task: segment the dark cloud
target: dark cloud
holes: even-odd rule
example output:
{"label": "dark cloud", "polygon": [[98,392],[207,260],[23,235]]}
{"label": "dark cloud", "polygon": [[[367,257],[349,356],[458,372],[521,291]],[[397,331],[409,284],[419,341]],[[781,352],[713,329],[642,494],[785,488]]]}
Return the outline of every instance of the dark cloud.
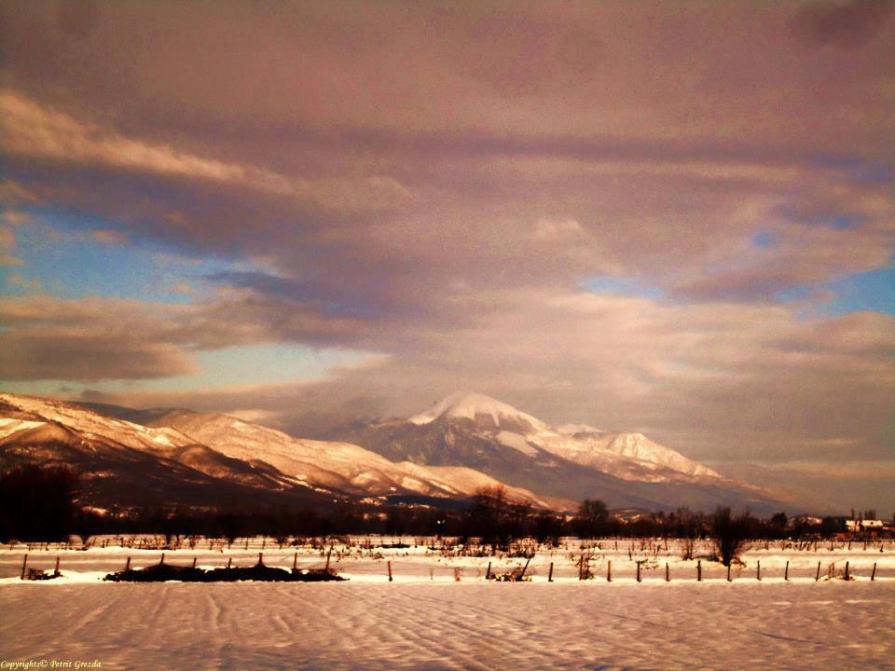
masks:
{"label": "dark cloud", "polygon": [[3,379],[9,381],[56,379],[91,381],[111,379],[150,379],[195,373],[199,370],[179,348],[139,338],[130,340],[119,335],[94,335],[88,338],[74,337],[54,331],[43,333],[15,332],[0,334],[0,367],[3,371]]}
{"label": "dark cloud", "polygon": [[874,39],[883,31],[895,5],[892,0],[850,0],[846,2],[839,0],[825,0],[821,2],[813,2],[801,9],[793,20],[793,29],[805,39],[817,44],[846,48],[853,48],[862,46]]}
{"label": "dark cloud", "polygon": [[364,340],[368,335],[363,323],[349,317],[332,317],[293,301],[279,301],[248,291],[227,291],[213,300],[193,305],[179,305],[94,297],[68,300],[46,296],[0,297],[0,369],[5,380],[64,379],[82,381],[161,378],[199,372],[194,357],[196,351],[211,351],[233,346],[268,344],[282,342],[303,343],[320,347],[336,347]]}

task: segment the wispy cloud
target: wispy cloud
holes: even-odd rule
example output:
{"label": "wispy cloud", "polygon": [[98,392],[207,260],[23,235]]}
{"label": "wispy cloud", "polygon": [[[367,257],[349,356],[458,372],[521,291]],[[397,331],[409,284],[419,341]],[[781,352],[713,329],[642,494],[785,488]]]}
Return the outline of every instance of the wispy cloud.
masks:
{"label": "wispy cloud", "polygon": [[360,200],[374,200],[372,206],[387,206],[408,196],[407,191],[394,179],[382,176],[317,179],[292,178],[249,164],[224,161],[201,156],[166,145],[151,143],[132,138],[94,124],[80,121],[65,113],[45,107],[13,90],[0,91],[0,113],[4,116],[5,132],[0,138],[4,152],[32,158],[142,171],[180,177],[239,185],[269,193],[314,201],[322,206],[349,210],[371,206]]}

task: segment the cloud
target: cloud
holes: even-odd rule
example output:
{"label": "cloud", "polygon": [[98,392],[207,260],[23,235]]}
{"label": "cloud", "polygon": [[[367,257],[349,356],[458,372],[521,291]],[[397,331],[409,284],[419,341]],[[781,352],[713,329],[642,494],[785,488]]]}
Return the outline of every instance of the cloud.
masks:
{"label": "cloud", "polygon": [[820,2],[811,2],[800,10],[792,22],[793,28],[798,35],[807,40],[820,45],[830,45],[842,48],[853,48],[862,46],[876,37],[883,29],[895,6],[892,0],[824,0]]}
{"label": "cloud", "polygon": [[12,253],[16,246],[16,238],[14,230],[10,227],[0,227],[0,266],[20,266],[24,265],[23,261],[16,257]]}
{"label": "cloud", "polygon": [[121,245],[127,243],[127,236],[122,232],[114,230],[96,230],[92,232],[92,238],[98,243],[110,245]]}
{"label": "cloud", "polygon": [[[62,299],[47,295],[0,297],[0,340],[4,378],[8,380],[68,379],[85,382],[114,379],[162,378],[196,373],[195,353],[235,346],[288,342],[334,346],[357,341],[358,322],[350,318],[330,318],[300,304],[271,300],[246,291],[229,290],[206,302],[187,305],[107,298]],[[40,289],[40,283],[33,287],[25,280],[12,276],[9,282],[31,290]]]}
{"label": "cloud", "polygon": [[11,210],[7,210],[0,214],[3,222],[11,226],[20,226],[32,221],[33,217],[29,213]]}
{"label": "cloud", "polygon": [[217,181],[246,183],[259,188],[281,193],[290,191],[290,187],[281,177],[256,168],[216,161],[177,151],[169,147],[144,143],[79,122],[67,114],[47,109],[12,91],[3,91],[0,95],[0,111],[6,119],[6,130],[3,137],[3,149],[9,153],[39,158],[76,162],[105,164],[123,168],[135,168],[155,172]]}
{"label": "cloud", "polygon": [[0,112],[5,118],[5,131],[0,141],[4,150],[10,154],[32,158],[136,170],[173,176],[235,184],[281,196],[289,196],[314,202],[325,207],[352,210],[371,207],[388,207],[410,195],[395,179],[376,175],[357,178],[293,179],[250,164],[222,161],[179,150],[169,145],[154,144],[131,138],[93,124],[82,122],[65,113],[46,108],[14,91],[0,91]]}
{"label": "cloud", "polygon": [[[314,384],[268,386],[253,378],[240,388],[170,397],[171,403],[263,412],[295,430],[316,430],[353,416],[411,412],[458,388],[479,388],[551,419],[639,429],[699,458],[833,459],[833,439],[846,439],[861,458],[881,458],[892,385],[891,315],[866,313],[818,317],[830,281],[890,266],[895,252],[895,220],[891,49],[895,28],[884,3],[671,4],[626,2],[455,6],[331,2],[271,7],[104,3],[62,10],[48,2],[1,6],[5,173],[0,199],[16,212],[50,218],[73,239],[101,239],[219,267],[189,277],[189,305],[33,296],[3,299],[4,338],[17,349],[13,369],[22,383],[53,373],[96,387],[190,373],[200,353],[281,342],[379,353],[378,366],[347,369]],[[803,292],[799,304],[782,304],[779,295]]]}
{"label": "cloud", "polygon": [[40,200],[38,196],[14,181],[8,180],[0,182],[0,204],[7,206],[38,203]]}

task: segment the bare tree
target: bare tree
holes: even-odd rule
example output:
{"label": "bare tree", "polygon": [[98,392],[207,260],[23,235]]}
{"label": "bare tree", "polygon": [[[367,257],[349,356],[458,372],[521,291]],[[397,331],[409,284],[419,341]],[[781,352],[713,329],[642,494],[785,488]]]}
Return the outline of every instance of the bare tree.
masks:
{"label": "bare tree", "polygon": [[576,531],[581,538],[596,538],[604,533],[609,516],[606,504],[601,500],[585,499],[580,505],[576,516],[574,520],[574,524]]}
{"label": "bare tree", "polygon": [[712,518],[711,523],[711,534],[714,545],[715,556],[723,565],[728,566],[738,558],[739,553],[743,550],[747,540],[750,526],[751,518],[747,511],[738,516],[733,516],[729,507],[719,507]]}

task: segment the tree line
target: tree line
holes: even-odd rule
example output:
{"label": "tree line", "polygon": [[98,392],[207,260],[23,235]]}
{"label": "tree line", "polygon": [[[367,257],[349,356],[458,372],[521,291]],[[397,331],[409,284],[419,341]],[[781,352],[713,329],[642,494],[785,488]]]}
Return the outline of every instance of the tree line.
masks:
{"label": "tree line", "polygon": [[[514,539],[533,538],[540,542],[556,542],[561,536],[596,537],[673,537],[697,540],[716,537],[763,539],[801,538],[810,535],[826,538],[845,531],[844,519],[828,517],[821,524],[791,523],[783,512],[762,520],[747,513],[733,514],[729,508],[720,508],[710,515],[682,508],[673,512],[637,513],[626,517],[611,513],[604,502],[593,498],[583,501],[573,516],[533,508],[530,504],[513,501],[502,486],[480,489],[463,508],[447,509],[417,505],[375,505],[344,501],[325,511],[287,506],[253,510],[242,508],[199,510],[173,506],[156,506],[136,510],[100,512],[77,504],[78,478],[71,469],[22,466],[0,472],[0,542],[65,540],[70,534],[85,538],[96,535],[150,533],[173,537],[203,536],[231,539],[259,534],[277,539],[345,534],[365,534],[470,537],[495,551],[508,548]],[[725,543],[720,549],[721,556],[736,555]]]}

